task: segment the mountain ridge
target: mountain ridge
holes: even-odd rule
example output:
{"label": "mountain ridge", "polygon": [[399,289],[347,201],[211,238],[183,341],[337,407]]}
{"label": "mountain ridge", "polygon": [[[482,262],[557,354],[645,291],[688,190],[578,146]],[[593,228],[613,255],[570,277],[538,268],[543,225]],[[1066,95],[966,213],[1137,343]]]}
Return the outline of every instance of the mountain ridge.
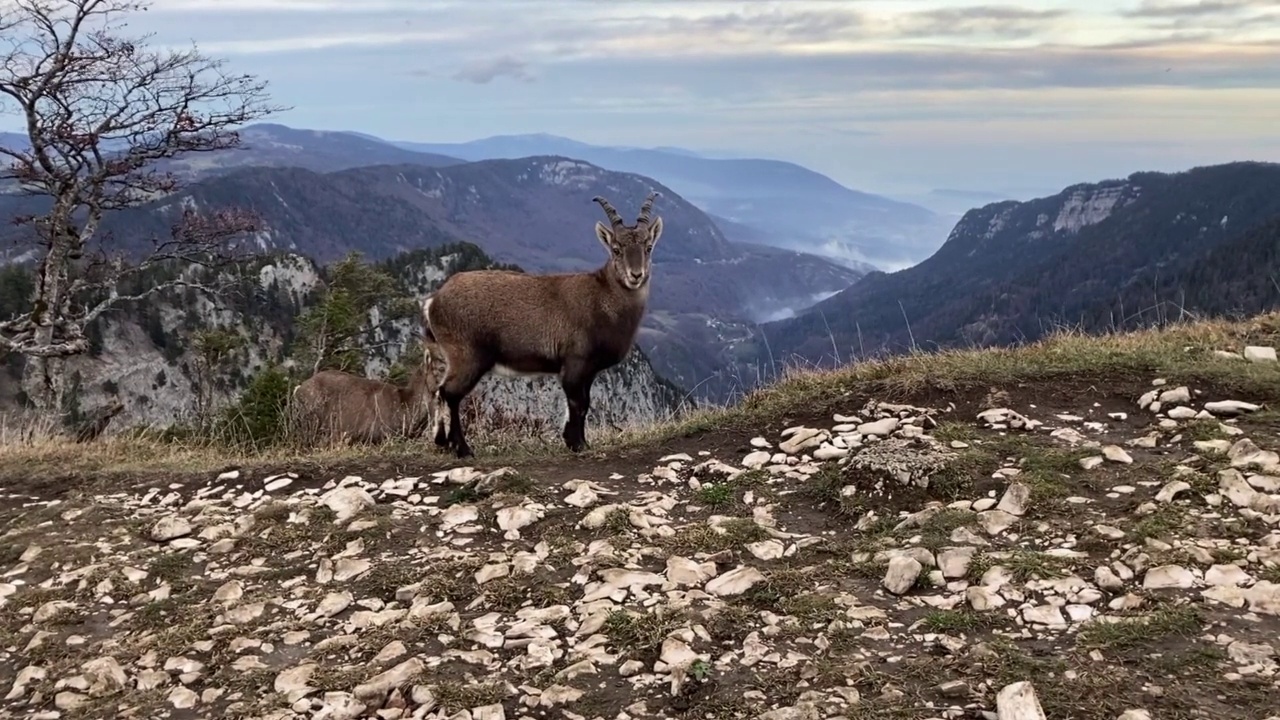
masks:
{"label": "mountain ridge", "polygon": [[[262,215],[267,227],[256,237],[258,251],[295,251],[325,264],[356,250],[372,261],[415,249],[459,241],[474,241],[498,261],[515,263],[535,272],[594,270],[605,262],[605,253],[590,228],[605,216],[591,197],[604,193],[624,216],[633,217],[642,199],[653,189],[665,193],[654,210],[666,220],[666,231],[655,253],[653,289],[645,322],[638,340],[663,376],[686,388],[698,387],[697,399],[722,401],[742,383],[732,375],[732,345],[748,335],[757,320],[789,315],[821,296],[853,284],[863,273],[819,257],[762,245],[741,245],[730,242],[708,216],[662,183],[640,175],[606,170],[582,161],[559,157],[485,161],[437,167],[418,164],[365,166],[324,173],[296,167],[253,166],[228,169],[188,185],[176,194],[105,218],[101,229],[138,253],[149,250],[148,238],[165,235],[184,207],[243,206]],[[12,241],[28,228],[0,227],[0,242]],[[0,197],[0,206],[13,207],[14,198]]]}
{"label": "mountain ridge", "polygon": [[[404,164],[445,167],[487,160],[553,156],[584,161],[612,171],[637,173],[661,182],[706,212],[750,228],[758,243],[820,255],[859,271],[869,266],[887,270],[914,263],[937,247],[951,227],[951,220],[918,205],[848,188],[825,175],[789,161],[763,158],[715,157],[682,148],[642,148],[599,146],[544,133],[494,136],[465,143],[422,143],[390,141],[359,131],[299,129],[277,123],[254,123],[241,128],[242,147],[218,153],[189,155],[156,164],[159,170],[174,172],[192,182],[248,166],[301,167],[323,173],[371,165]],[[25,136],[11,134],[0,142],[26,144]]]}
{"label": "mountain ridge", "polygon": [[[793,354],[809,363],[830,363],[833,346],[863,351],[897,353],[924,346],[944,347],[1006,345],[1042,337],[1050,328],[1068,324],[1088,331],[1135,326],[1168,316],[1175,298],[1168,296],[1178,284],[1197,298],[1203,312],[1224,312],[1227,308],[1206,296],[1205,262],[1225,263],[1224,249],[1238,243],[1264,248],[1274,236],[1264,233],[1280,215],[1280,200],[1271,189],[1280,185],[1280,164],[1240,161],[1168,173],[1141,171],[1124,178],[1072,184],[1055,195],[1027,201],[1001,201],[967,211],[946,242],[933,256],[913,267],[894,273],[874,273],[794,317],[760,327],[774,353]],[[1166,297],[1148,294],[1163,287]]]}
{"label": "mountain ridge", "polygon": [[750,225],[769,236],[771,245],[823,255],[843,262],[895,266],[914,263],[936,248],[950,227],[950,221],[919,205],[846,187],[826,175],[792,162],[767,158],[713,157],[690,151],[674,152],[654,149],[601,146],[545,134],[493,136],[461,143],[433,143],[390,140],[396,147],[463,158],[470,161],[549,154],[569,156],[608,169],[642,174],[662,181],[708,213]]}

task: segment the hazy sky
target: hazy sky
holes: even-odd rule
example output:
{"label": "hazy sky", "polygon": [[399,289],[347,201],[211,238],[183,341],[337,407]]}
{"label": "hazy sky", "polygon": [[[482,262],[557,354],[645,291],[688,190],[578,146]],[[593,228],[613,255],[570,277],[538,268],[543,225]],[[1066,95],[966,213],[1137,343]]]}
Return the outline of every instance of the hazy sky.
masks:
{"label": "hazy sky", "polygon": [[862,190],[904,193],[931,188],[992,189],[1050,188],[1147,169],[1170,170],[1239,159],[1280,160],[1280,0],[1030,0],[984,3],[949,0],[804,0],[729,2],[668,0],[156,0],[151,11],[131,22],[166,43],[197,41],[201,50],[270,80],[275,100],[296,108],[276,120],[297,127],[358,130],[403,140],[460,141],[496,134],[547,132],[595,143],[720,149],[796,160]]}

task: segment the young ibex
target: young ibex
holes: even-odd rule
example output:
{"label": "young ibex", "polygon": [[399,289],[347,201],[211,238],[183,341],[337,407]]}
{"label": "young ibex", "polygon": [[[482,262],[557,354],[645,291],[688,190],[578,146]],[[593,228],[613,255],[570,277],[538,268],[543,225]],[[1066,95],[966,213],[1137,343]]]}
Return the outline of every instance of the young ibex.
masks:
{"label": "young ibex", "polygon": [[295,389],[292,398],[292,414],[296,429],[312,437],[326,437],[330,442],[342,440],[376,444],[393,437],[418,437],[430,423],[439,378],[443,371],[442,359],[429,342],[424,342],[423,362],[410,376],[407,386],[399,387],[394,384],[336,370],[324,370],[313,375]]}
{"label": "young ibex", "polygon": [[[586,447],[585,422],[589,410],[591,386],[597,374],[619,363],[630,351],[648,301],[652,251],[663,230],[662,217],[649,218],[657,193],[653,191],[643,202],[636,224],[628,226],[604,197],[594,197],[609,218],[612,227],[596,222],[595,235],[610,253],[608,263],[592,272],[537,275],[501,270],[465,271],[453,275],[423,302],[424,335],[438,346],[447,366],[437,392],[435,443],[451,447],[459,458],[473,455],[464,435],[458,406],[490,370],[505,376],[557,375],[565,395],[568,413],[562,436],[568,449],[577,453]],[[445,432],[444,417],[447,412],[449,428]]]}

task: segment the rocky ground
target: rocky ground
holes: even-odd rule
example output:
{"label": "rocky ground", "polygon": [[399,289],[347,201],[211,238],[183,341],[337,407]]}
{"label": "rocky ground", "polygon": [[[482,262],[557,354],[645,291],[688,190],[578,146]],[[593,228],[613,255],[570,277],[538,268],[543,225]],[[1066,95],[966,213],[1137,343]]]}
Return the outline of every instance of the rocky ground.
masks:
{"label": "rocky ground", "polygon": [[177,476],[152,486],[109,482],[76,493],[0,487],[0,718],[452,718],[766,718],[770,720],[974,718],[1080,720],[1277,719],[1280,708],[1280,418],[1260,399],[1148,379],[1099,391],[1095,380],[932,399],[925,407],[849,397],[840,413],[780,418],[774,427],[705,435],[621,455],[497,467],[381,467]]}

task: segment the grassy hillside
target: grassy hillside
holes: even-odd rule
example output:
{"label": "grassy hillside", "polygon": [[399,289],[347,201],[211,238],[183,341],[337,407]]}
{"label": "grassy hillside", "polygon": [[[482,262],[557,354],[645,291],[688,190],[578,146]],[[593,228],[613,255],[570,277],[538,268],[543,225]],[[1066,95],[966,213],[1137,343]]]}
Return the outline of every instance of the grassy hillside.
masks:
{"label": "grassy hillside", "polygon": [[77,448],[52,442],[5,443],[0,451],[0,574],[0,672],[19,679],[0,707],[17,715],[71,707],[83,717],[146,716],[187,708],[208,716],[291,717],[289,709],[368,718],[376,711],[494,718],[568,706],[582,717],[644,716],[893,719],[1010,713],[1029,697],[1049,718],[1258,720],[1276,712],[1280,600],[1280,364],[1233,357],[1250,345],[1280,346],[1280,314],[1238,322],[1200,322],[1164,331],[1102,336],[1057,335],[1025,348],[909,356],[827,372],[797,372],[731,410],[594,439],[596,449],[573,457],[553,444],[504,443],[494,435],[469,467],[422,445],[236,457],[225,448],[182,447],[134,437]]}
{"label": "grassy hillside", "polygon": [[[590,428],[594,450],[584,457],[604,458],[615,452],[629,452],[663,442],[784,429],[789,423],[828,416],[873,398],[893,402],[975,402],[990,391],[1041,385],[1052,391],[1054,383],[1105,382],[1108,394],[1137,396],[1146,391],[1152,377],[1165,377],[1171,382],[1202,382],[1246,395],[1280,399],[1280,365],[1251,363],[1218,356],[1215,351],[1238,352],[1247,344],[1280,347],[1280,313],[1267,313],[1242,321],[1219,320],[1181,323],[1169,329],[1095,335],[1060,332],[1024,347],[926,352],[850,364],[837,370],[790,369],[779,382],[757,389],[729,409],[713,408],[686,415],[681,421],[619,432]],[[63,446],[55,442],[26,445],[13,442],[18,429],[9,427],[0,448],[0,466],[17,469],[19,463],[31,463],[22,472],[53,469],[58,473],[76,472],[207,471],[229,466],[263,468],[304,459],[314,463],[359,462],[369,451],[359,448],[317,448],[301,453],[228,456],[226,448],[171,446],[142,437],[109,438],[90,447]],[[565,454],[557,443],[511,444],[490,437],[486,462],[500,462],[533,456],[554,458],[570,464],[581,460]],[[457,465],[453,457],[415,446],[392,448],[383,447],[371,452],[389,461],[412,458],[433,468]]]}

